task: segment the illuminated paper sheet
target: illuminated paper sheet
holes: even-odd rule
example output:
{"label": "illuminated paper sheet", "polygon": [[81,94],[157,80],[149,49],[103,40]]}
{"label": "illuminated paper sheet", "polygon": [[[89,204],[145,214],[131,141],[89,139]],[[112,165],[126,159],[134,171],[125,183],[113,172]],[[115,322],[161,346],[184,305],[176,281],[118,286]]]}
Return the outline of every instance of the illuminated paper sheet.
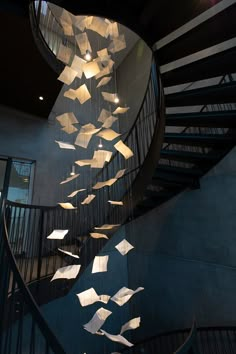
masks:
{"label": "illuminated paper sheet", "polygon": [[82,307],[84,307],[95,303],[96,302],[101,302],[107,304],[110,298],[110,296],[106,295],[98,295],[95,290],[94,288],[91,288],[75,295],[78,297],[78,298]]}
{"label": "illuminated paper sheet", "polygon": [[56,117],[56,119],[61,125],[61,126],[65,127],[65,126],[74,124],[78,123],[78,121],[73,112],[69,112],[71,113],[65,113]]}
{"label": "illuminated paper sheet", "polygon": [[73,22],[74,26],[80,29],[80,31],[82,31],[83,32],[85,28],[85,18],[86,20],[87,16],[74,16],[74,18]]}
{"label": "illuminated paper sheet", "polygon": [[128,159],[134,155],[131,149],[128,147],[120,140],[121,141],[119,141],[114,145],[115,149],[121,153],[124,157],[126,159]]}
{"label": "illuminated paper sheet", "polygon": [[98,88],[105,85],[109,83],[112,78],[110,75],[109,77],[105,77],[101,79],[96,87],[97,88]]}
{"label": "illuminated paper sheet", "polygon": [[72,26],[72,16],[69,12],[64,9],[63,9],[62,13],[59,19],[64,31],[64,34],[68,36],[73,36],[74,34]]}
{"label": "illuminated paper sheet", "polygon": [[116,227],[118,227],[122,224],[105,224],[99,227],[94,227],[95,230],[110,230]]}
{"label": "illuminated paper sheet", "polygon": [[100,69],[97,63],[97,62],[93,61],[95,62],[89,62],[83,65],[83,71],[85,75],[86,79],[92,78],[93,77],[97,75],[100,71]]}
{"label": "illuminated paper sheet", "polygon": [[115,132],[114,130],[110,129],[105,129],[103,130],[96,135],[108,141],[111,141],[115,139],[119,136],[122,134],[120,134]]}
{"label": "illuminated paper sheet", "polygon": [[65,84],[70,85],[74,80],[77,75],[77,71],[74,70],[67,66],[66,65],[64,69],[57,79]]}
{"label": "illuminated paper sheet", "polygon": [[104,123],[108,117],[109,118],[111,116],[111,112],[106,110],[107,109],[102,109],[98,118],[98,121]]}
{"label": "illuminated paper sheet", "polygon": [[118,179],[124,176],[124,174],[126,170],[127,169],[121,169],[123,170],[119,170],[116,175],[115,178]]}
{"label": "illuminated paper sheet", "polygon": [[92,135],[100,131],[102,129],[100,128],[96,128],[93,124],[89,123],[90,124],[83,125],[81,128],[80,133],[86,134],[88,135]]}
{"label": "illuminated paper sheet", "polygon": [[67,203],[58,203],[62,208],[67,209],[78,209],[75,207],[70,203],[66,202]]}
{"label": "illuminated paper sheet", "polygon": [[127,112],[130,108],[131,107],[117,107],[117,109],[112,113],[115,114],[123,114]]}
{"label": "illuminated paper sheet", "polygon": [[81,55],[85,55],[87,50],[90,52],[92,51],[89,40],[88,39],[87,33],[80,33],[82,34],[77,34],[75,37],[76,40],[80,50],[81,54]]}
{"label": "illuminated paper sheet", "polygon": [[96,190],[99,189],[100,189],[106,186],[110,186],[116,182],[118,180],[114,178],[103,182],[97,182],[92,188]]}
{"label": "illuminated paper sheet", "polygon": [[72,50],[71,49],[67,47],[62,44],[60,44],[57,56],[58,59],[66,64],[68,64],[70,60],[72,52]]}
{"label": "illuminated paper sheet", "polygon": [[82,167],[85,166],[91,165],[94,161],[93,159],[85,159],[83,160],[79,160],[75,161],[76,164]]}
{"label": "illuminated paper sheet", "polygon": [[108,317],[112,314],[112,312],[101,307],[102,308],[98,309],[92,318],[88,323],[84,325],[84,329],[93,334],[95,334],[102,326],[105,322]]}
{"label": "illuminated paper sheet", "polygon": [[68,126],[64,126],[64,127],[60,129],[63,131],[67,133],[67,134],[71,134],[79,130],[74,126],[72,125],[66,125]]}
{"label": "illuminated paper sheet", "polygon": [[55,229],[57,230],[53,230],[53,231],[48,237],[47,235],[47,239],[64,239],[65,235],[69,232],[69,230],[65,230]]}
{"label": "illuminated paper sheet", "polygon": [[122,334],[126,331],[129,330],[133,330],[139,327],[140,326],[141,318],[142,317],[136,317],[138,318],[134,318],[129,321],[122,326],[121,329],[120,334]]}
{"label": "illuminated paper sheet", "polygon": [[108,236],[104,234],[98,233],[90,233],[90,235],[92,238],[99,239],[101,238],[108,239]]}
{"label": "illuminated paper sheet", "polygon": [[92,135],[85,134],[81,133],[80,132],[77,136],[77,137],[75,141],[75,145],[85,148],[87,148],[90,141],[92,137]]}
{"label": "illuminated paper sheet", "polygon": [[97,51],[97,54],[100,59],[103,63],[103,61],[108,61],[110,58],[111,57],[108,52],[107,48],[105,48],[99,51]]}
{"label": "illuminated paper sheet", "polygon": [[83,67],[86,63],[86,61],[78,56],[76,55],[75,55],[72,62],[71,67],[71,68],[77,72],[77,77],[81,79],[83,74]]}
{"label": "illuminated paper sheet", "polygon": [[97,196],[93,194],[92,194],[90,195],[89,195],[85,198],[83,202],[81,202],[82,205],[89,204],[90,204],[92,200]]}
{"label": "illuminated paper sheet", "polygon": [[118,26],[117,22],[110,22],[110,25],[109,23],[108,28],[107,35],[109,35],[111,39],[113,39],[119,37],[119,33]]}
{"label": "illuminated paper sheet", "polygon": [[73,197],[79,193],[86,190],[87,189],[78,189],[80,190],[76,190],[66,197],[72,198]]}
{"label": "illuminated paper sheet", "polygon": [[67,179],[61,182],[60,183],[60,184],[64,184],[69,182],[77,178],[80,174],[76,174],[70,177],[66,178]]}
{"label": "illuminated paper sheet", "polygon": [[125,239],[123,240],[118,244],[114,247],[120,252],[120,254],[124,256],[125,255],[132,249],[135,247],[133,246]]}
{"label": "illuminated paper sheet", "polygon": [[111,67],[110,69],[109,65],[108,65],[98,73],[95,77],[96,80],[104,76],[106,76],[110,74],[111,74]]}
{"label": "illuminated paper sheet", "polygon": [[79,256],[74,254],[71,252],[64,250],[63,250],[59,248],[58,249],[59,251],[74,258],[77,258],[78,260]]}
{"label": "illuminated paper sheet", "polygon": [[75,100],[76,98],[76,91],[72,89],[68,89],[70,90],[65,91],[63,95],[65,95],[63,96],[72,100]]}
{"label": "illuminated paper sheet", "polygon": [[105,256],[97,256],[95,257],[93,262],[92,273],[105,272],[107,272],[107,266],[109,258],[109,256],[107,255]]}
{"label": "illuminated paper sheet", "polygon": [[106,129],[110,128],[113,124],[114,122],[118,120],[118,118],[111,116],[109,117],[105,120],[105,121],[102,126],[102,128],[106,128]]}
{"label": "illuminated paper sheet", "polygon": [[56,141],[54,142],[58,143],[58,144],[61,149],[68,149],[75,150],[75,146],[69,143],[61,142],[63,141]]}
{"label": "illuminated paper sheet", "polygon": [[111,158],[112,154],[112,152],[110,151],[102,150],[98,150],[94,152],[94,154],[91,165],[91,168],[103,168],[105,163],[105,162],[109,162]]}
{"label": "illuminated paper sheet", "polygon": [[126,48],[126,43],[124,35],[120,35],[119,37],[113,39],[108,48],[108,49],[111,53],[115,53],[120,51]]}
{"label": "illuminated paper sheet", "polygon": [[123,202],[121,201],[116,201],[108,200],[108,204],[109,203],[113,205],[123,206]]}
{"label": "illuminated paper sheet", "polygon": [[132,347],[133,345],[133,344],[129,342],[129,341],[119,334],[120,335],[114,335],[110,334],[107,332],[103,330],[100,331],[106,336],[106,337],[112,341],[120,343],[129,347]]}
{"label": "illuminated paper sheet", "polygon": [[115,99],[117,96],[117,94],[115,93],[101,92],[102,96],[103,96],[104,100],[114,103]]}
{"label": "illuminated paper sheet", "polygon": [[132,296],[137,293],[145,289],[143,287],[139,287],[135,290],[130,289],[125,287],[123,287],[110,299],[117,304],[117,305],[122,306],[129,301]]}
{"label": "illuminated paper sheet", "polygon": [[87,88],[86,84],[84,84],[79,87],[79,88],[75,90],[76,97],[79,101],[81,105],[82,104],[84,103],[91,98],[91,96]]}
{"label": "illuminated paper sheet", "polygon": [[106,37],[107,32],[108,28],[109,25],[105,22],[105,20],[101,18],[96,16],[92,16],[92,20],[91,20],[90,24],[86,25],[87,29],[94,31],[101,35],[102,37]]}
{"label": "illuminated paper sheet", "polygon": [[72,265],[64,267],[58,269],[51,280],[52,281],[58,279],[72,279],[76,278],[80,270],[81,265]]}

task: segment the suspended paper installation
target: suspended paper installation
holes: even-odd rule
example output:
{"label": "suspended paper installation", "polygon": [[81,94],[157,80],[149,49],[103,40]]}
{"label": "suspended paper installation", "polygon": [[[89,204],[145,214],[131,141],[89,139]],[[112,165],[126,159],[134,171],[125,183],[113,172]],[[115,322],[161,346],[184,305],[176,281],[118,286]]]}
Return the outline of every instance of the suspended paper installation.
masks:
{"label": "suspended paper installation", "polygon": [[112,113],[115,114],[123,114],[127,112],[130,108],[131,107],[117,107],[117,109]]}
{"label": "suspended paper installation", "polygon": [[116,335],[113,335],[103,330],[100,331],[106,336],[106,337],[112,341],[120,343],[129,347],[131,347],[134,345],[122,336],[120,334]]}
{"label": "suspended paper installation", "polygon": [[92,272],[93,273],[103,272],[107,272],[107,266],[109,258],[109,256],[96,256],[94,259],[93,263]]}
{"label": "suspended paper installation", "polygon": [[108,118],[111,116],[111,112],[106,110],[107,109],[102,109],[98,118],[98,121],[104,123],[107,119]]}
{"label": "suspended paper installation", "polygon": [[79,256],[74,254],[71,252],[64,250],[63,250],[59,248],[58,249],[59,251],[74,258],[77,258],[78,260]]}
{"label": "suspended paper installation", "polygon": [[132,296],[137,293],[145,289],[143,287],[139,287],[135,290],[130,289],[125,287],[123,287],[110,299],[117,304],[117,305],[122,306],[129,301]]}
{"label": "suspended paper installation", "polygon": [[56,280],[57,279],[72,279],[76,278],[80,270],[81,265],[71,265],[69,266],[63,267],[58,269],[51,280],[52,281]]}
{"label": "suspended paper installation", "polygon": [[82,205],[89,204],[90,204],[92,200],[97,196],[93,194],[92,194],[90,195],[89,195],[85,198],[83,202],[81,202]]}
{"label": "suspended paper installation", "polygon": [[68,125],[71,125],[79,123],[73,112],[68,112],[70,113],[65,113],[56,117],[56,120],[60,123],[62,127],[64,127]]}
{"label": "suspended paper installation", "polygon": [[57,59],[58,59],[64,63],[67,64],[69,63],[72,53],[72,50],[71,49],[67,47],[62,44],[60,44],[59,49],[57,55]]}
{"label": "suspended paper installation", "polygon": [[103,168],[105,163],[105,162],[109,162],[111,158],[112,154],[112,152],[110,151],[102,150],[98,150],[94,152],[94,154],[91,165],[91,168]]}
{"label": "suspended paper installation", "polygon": [[129,321],[122,326],[121,329],[120,334],[122,334],[126,331],[131,330],[133,330],[139,327],[140,326],[141,318],[142,317],[136,317],[138,318],[134,318]]}
{"label": "suspended paper installation", "polygon": [[64,184],[69,182],[77,178],[80,174],[74,174],[76,175],[66,178],[67,179],[61,182],[60,183],[60,184]]}
{"label": "suspended paper installation", "polygon": [[65,202],[67,203],[57,203],[64,209],[78,209],[71,204],[72,203]]}
{"label": "suspended paper installation", "polygon": [[59,146],[61,149],[66,149],[75,150],[75,146],[69,143],[67,143],[60,141],[56,141],[55,139],[56,144],[57,142]]}
{"label": "suspended paper installation", "polygon": [[77,72],[77,77],[81,79],[83,74],[83,68],[86,63],[86,61],[78,56],[76,55],[75,55],[72,62],[71,67],[71,68]]}
{"label": "suspended paper installation", "polygon": [[87,33],[81,33],[83,34],[79,34],[75,36],[76,41],[79,47],[81,54],[81,55],[85,55],[87,50],[88,51],[90,52],[92,51],[89,40],[88,39]]}
{"label": "suspended paper installation", "polygon": [[113,77],[108,76],[110,77],[105,77],[100,80],[96,87],[97,88],[102,87],[100,86],[104,86],[109,83],[112,78]]}
{"label": "suspended paper installation", "polygon": [[94,160],[92,159],[85,159],[83,160],[79,160],[75,161],[76,164],[82,167],[85,166],[91,165]]}
{"label": "suspended paper installation", "polygon": [[89,79],[93,77],[99,73],[101,71],[97,63],[98,62],[89,62],[83,65],[83,71],[85,75],[86,79]]}
{"label": "suspended paper installation", "polygon": [[67,133],[67,134],[71,134],[78,131],[78,129],[72,125],[67,125],[69,126],[66,126],[60,129],[63,131]]}
{"label": "suspended paper installation", "polygon": [[123,206],[123,202],[121,201],[116,201],[108,200],[108,204],[109,203],[112,205]]}
{"label": "suspended paper installation", "polygon": [[79,133],[77,136],[77,137],[75,141],[75,145],[85,148],[87,148],[90,141],[92,137],[92,135],[85,134],[83,133]]}
{"label": "suspended paper installation", "polygon": [[124,256],[125,255],[132,249],[135,248],[125,239],[123,240],[118,244],[114,247],[120,252],[120,254]]}
{"label": "suspended paper installation", "polygon": [[75,295],[78,297],[78,298],[82,307],[88,306],[96,302],[101,302],[107,304],[110,298],[110,296],[106,295],[98,295],[95,290],[94,288],[91,288]]}
{"label": "suspended paper installation", "polygon": [[114,130],[110,129],[105,129],[103,130],[97,134],[97,136],[102,138],[108,141],[111,141],[115,139],[119,136],[122,134],[120,134],[115,132]]}
{"label": "suspended paper installation", "polygon": [[131,149],[127,146],[120,140],[121,141],[119,141],[114,145],[115,149],[121,153],[124,157],[126,159],[128,159],[134,155]]}
{"label": "suspended paper installation", "polygon": [[71,89],[67,90],[69,91],[65,91],[63,95],[64,95],[64,97],[68,98],[74,101],[76,98],[76,94],[75,90]]}
{"label": "suspended paper installation", "polygon": [[99,239],[101,238],[108,239],[108,236],[104,234],[98,233],[90,233],[90,235],[92,238]]}
{"label": "suspended paper installation", "polygon": [[103,182],[98,182],[91,188],[96,190],[99,189],[100,189],[106,186],[110,186],[109,187],[114,184],[117,180],[118,179],[114,178],[108,180]]}
{"label": "suspended paper installation", "polygon": [[65,84],[70,85],[74,80],[77,75],[77,71],[76,71],[71,68],[67,66],[66,65],[64,69],[57,79]]}
{"label": "suspended paper installation", "polygon": [[90,92],[89,92],[87,87],[85,83],[75,90],[71,89],[70,89],[64,93],[64,97],[66,94],[66,97],[71,98],[73,101],[76,97],[79,100],[80,104],[84,104],[85,102],[91,98]]}
{"label": "suspended paper installation", "polygon": [[53,230],[53,231],[48,237],[47,235],[47,239],[64,239],[65,235],[70,231],[68,230],[63,230],[55,229],[57,230]]}
{"label": "suspended paper installation", "polygon": [[73,197],[79,193],[86,190],[87,189],[78,189],[80,190],[76,190],[66,197],[72,198]]}
{"label": "suspended paper installation", "polygon": [[95,230],[110,230],[116,227],[118,227],[122,225],[120,224],[105,224],[99,227],[94,227]]}
{"label": "suspended paper installation", "polygon": [[88,323],[84,325],[84,329],[93,334],[95,334],[102,326],[105,322],[108,317],[113,313],[101,307],[102,308],[98,309],[92,318]]}
{"label": "suspended paper installation", "polygon": [[102,126],[102,128],[106,128],[106,129],[110,128],[113,124],[114,122],[118,120],[118,118],[111,116],[109,117],[105,120],[105,121]]}

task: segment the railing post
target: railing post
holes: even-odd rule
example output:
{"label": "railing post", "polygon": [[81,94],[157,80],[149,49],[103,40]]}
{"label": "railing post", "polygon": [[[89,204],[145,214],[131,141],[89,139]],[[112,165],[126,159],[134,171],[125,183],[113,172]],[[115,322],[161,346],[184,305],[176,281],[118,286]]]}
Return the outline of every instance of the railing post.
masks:
{"label": "railing post", "polygon": [[39,231],[39,237],[38,252],[38,256],[37,273],[37,278],[38,282],[37,284],[39,285],[41,271],[42,263],[42,252],[43,238],[44,220],[44,211],[42,208],[40,214],[40,219],[39,224],[40,222]]}

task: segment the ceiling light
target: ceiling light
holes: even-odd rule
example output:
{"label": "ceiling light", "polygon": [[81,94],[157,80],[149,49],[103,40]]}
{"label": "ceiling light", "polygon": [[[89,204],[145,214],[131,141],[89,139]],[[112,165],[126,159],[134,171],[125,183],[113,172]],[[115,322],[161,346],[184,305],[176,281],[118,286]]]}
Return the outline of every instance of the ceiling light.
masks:
{"label": "ceiling light", "polygon": [[102,148],[103,146],[101,138],[98,145],[99,148]]}
{"label": "ceiling light", "polygon": [[43,96],[39,96],[39,100],[43,101],[44,99],[44,97]]}
{"label": "ceiling light", "polygon": [[116,95],[114,99],[114,102],[117,103],[119,103],[119,98],[117,94]]}
{"label": "ceiling light", "polygon": [[73,164],[72,169],[70,175],[73,176],[75,175],[75,166]]}
{"label": "ceiling light", "polygon": [[91,61],[92,57],[92,56],[89,50],[86,50],[86,53],[84,57],[86,61]]}

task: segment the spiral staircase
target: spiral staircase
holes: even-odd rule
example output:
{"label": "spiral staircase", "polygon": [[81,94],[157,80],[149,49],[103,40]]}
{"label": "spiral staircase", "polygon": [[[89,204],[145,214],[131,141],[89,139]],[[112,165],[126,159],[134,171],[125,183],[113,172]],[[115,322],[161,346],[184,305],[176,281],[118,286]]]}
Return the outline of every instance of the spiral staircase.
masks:
{"label": "spiral staircase", "polygon": [[[113,18],[135,31],[152,47],[156,65],[160,68],[161,82],[155,81],[160,93],[163,85],[166,109],[165,132],[163,132],[164,120],[162,94],[159,95],[156,124],[152,121],[148,150],[143,154],[145,158],[136,164],[143,166],[132,177],[133,189],[132,193],[133,201],[122,216],[122,223],[138,217],[165,202],[187,188],[194,189],[201,188],[200,178],[224,157],[236,145],[236,105],[235,61],[236,47],[236,27],[234,21],[236,14],[236,1],[228,0],[217,1],[213,7],[209,2],[198,6],[184,1],[180,10],[177,3],[169,14],[169,5],[163,1],[136,2],[134,7],[131,0],[127,0],[125,6],[130,11],[124,11],[118,3],[108,7],[106,2],[89,1],[81,3],[79,11],[75,1],[51,1],[76,14],[93,13],[104,17]],[[62,259],[49,259],[53,254],[49,252],[42,253],[44,240],[39,237],[39,231],[50,228],[53,215],[65,225],[73,217],[73,213],[59,214],[58,209],[32,206],[21,206],[6,201],[2,204],[0,251],[0,263],[2,268],[0,313],[3,320],[1,324],[0,353],[65,353],[64,349],[43,317],[39,305],[65,294],[72,285],[65,282],[63,286],[53,290],[51,296],[43,297],[48,283],[41,280],[48,278],[59,264],[64,265]],[[127,353],[137,353],[142,352],[166,354],[177,353],[236,353],[235,328],[197,328],[194,323],[191,331],[187,329],[164,334],[142,340],[131,349],[121,351]],[[34,231],[34,240],[39,245],[33,247],[31,242],[27,245],[36,259],[37,277],[31,277],[25,269],[32,269],[32,258],[25,266],[17,256],[17,245],[13,246],[16,235],[23,230],[14,217],[20,214],[25,218],[25,229],[29,219],[34,217],[34,223],[38,225]],[[46,59],[58,70],[61,66],[41,36],[36,16],[33,26],[34,34],[40,49]],[[84,249],[84,261],[88,264],[104,245],[103,241],[93,251],[86,241]],[[108,217],[114,222],[121,216],[114,213]],[[30,318],[30,327],[24,327],[24,317]],[[138,130],[137,125],[133,132],[137,138]],[[129,190],[125,198],[130,201]],[[45,261],[45,274],[41,271]],[[134,144],[134,138],[130,138],[130,143]],[[24,350],[26,341],[28,350]]]}

